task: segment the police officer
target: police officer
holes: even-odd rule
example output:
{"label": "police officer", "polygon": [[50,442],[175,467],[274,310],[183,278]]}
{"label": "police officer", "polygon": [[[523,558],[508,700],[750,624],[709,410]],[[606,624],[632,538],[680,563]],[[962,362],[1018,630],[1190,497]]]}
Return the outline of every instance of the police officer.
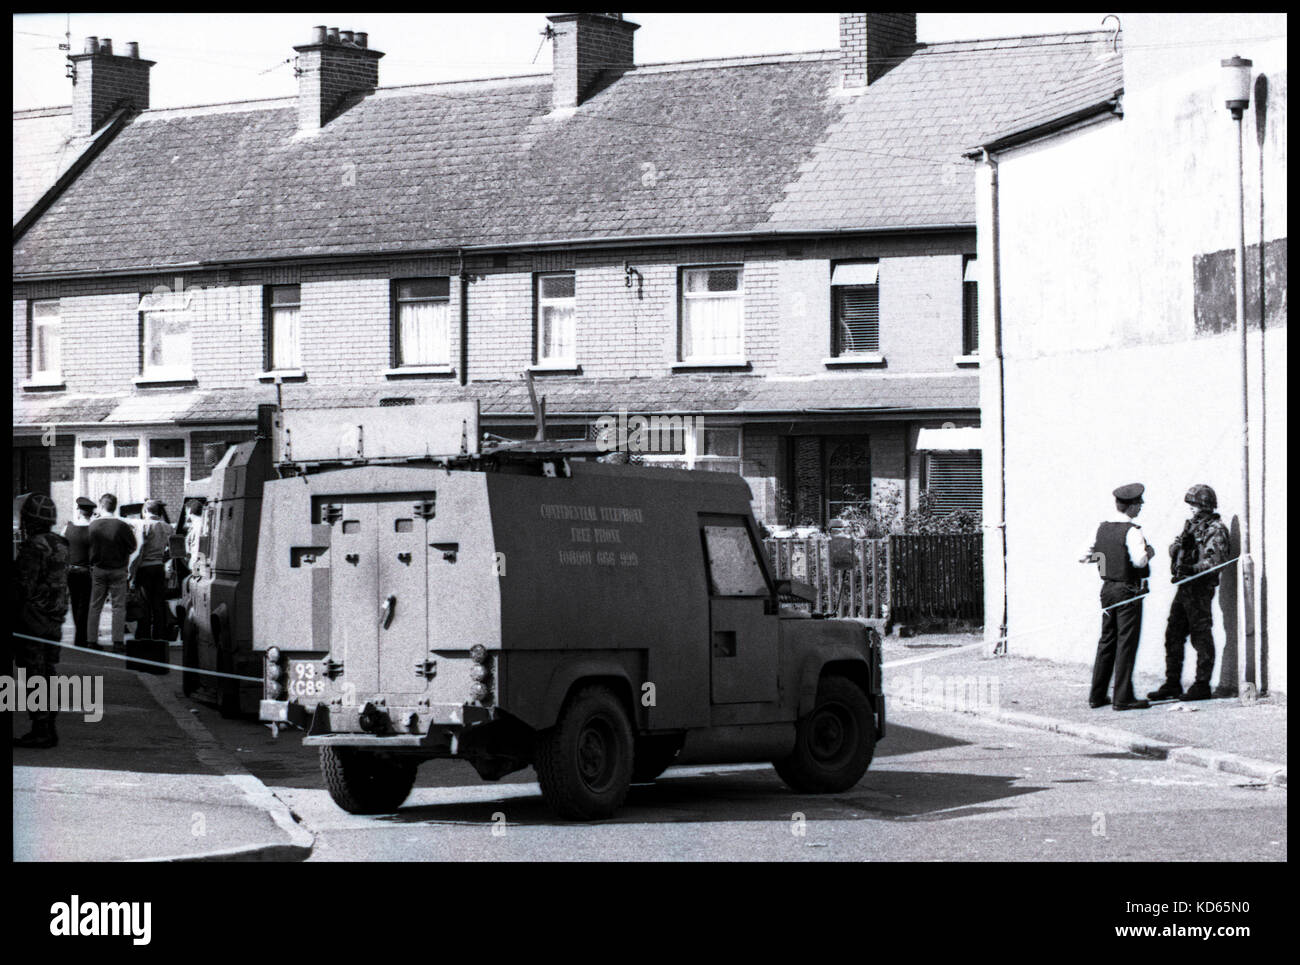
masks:
{"label": "police officer", "polygon": [[1150,560],[1155,554],[1133,519],[1140,513],[1143,503],[1144,486],[1138,482],[1115,488],[1116,515],[1100,524],[1090,557],[1099,561],[1102,584],[1100,595],[1103,611],[1102,628],[1095,660],[1089,706],[1099,708],[1112,702],[1106,695],[1114,671],[1114,710],[1119,711],[1147,708],[1149,703],[1134,696],[1132,678],[1141,626],[1142,610],[1141,596],[1145,594]]}
{"label": "police officer", "polygon": [[[1217,497],[1211,486],[1199,484],[1191,487],[1184,497],[1193,510],[1181,534],[1170,546],[1172,582],[1191,580],[1179,584],[1169,615],[1165,637],[1166,677],[1161,687],[1148,695],[1151,700],[1181,699],[1187,701],[1209,699],[1211,695],[1210,682],[1215,660],[1211,604],[1219,579],[1218,566],[1228,560],[1230,552],[1228,532],[1217,513]],[[1194,683],[1184,693],[1180,687],[1186,641],[1189,636],[1197,657]]]}
{"label": "police officer", "polygon": [[[12,611],[16,617],[13,641],[15,662],[26,669],[28,677],[47,677],[46,693],[51,694],[50,677],[59,658],[59,646],[34,639],[60,641],[69,598],[67,576],[69,552],[67,539],[50,531],[58,518],[53,501],[45,494],[31,492],[15,499],[15,516],[19,524],[19,543],[14,563]],[[46,748],[56,746],[55,711],[47,706],[39,709],[29,709],[32,731],[13,741],[15,747]]]}

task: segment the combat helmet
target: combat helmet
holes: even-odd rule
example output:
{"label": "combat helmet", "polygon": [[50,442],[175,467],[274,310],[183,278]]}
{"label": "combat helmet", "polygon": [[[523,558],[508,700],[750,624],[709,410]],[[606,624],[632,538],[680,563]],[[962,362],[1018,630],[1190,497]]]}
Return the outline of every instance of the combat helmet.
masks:
{"label": "combat helmet", "polygon": [[15,528],[20,526],[24,530],[44,531],[52,528],[57,520],[57,512],[54,502],[48,495],[41,493],[27,493],[15,498],[13,512]]}
{"label": "combat helmet", "polygon": [[1214,510],[1217,506],[1217,497],[1215,492],[1210,486],[1203,484],[1197,484],[1190,487],[1185,496],[1185,502],[1206,510]]}

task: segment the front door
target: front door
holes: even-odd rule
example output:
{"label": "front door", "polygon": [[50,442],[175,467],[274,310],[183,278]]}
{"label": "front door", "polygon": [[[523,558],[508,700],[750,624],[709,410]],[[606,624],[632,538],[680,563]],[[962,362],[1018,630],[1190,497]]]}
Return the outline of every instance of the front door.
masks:
{"label": "front door", "polygon": [[702,535],[710,586],[711,696],[715,704],[765,702],[778,700],[778,616],[768,612],[773,598],[764,572],[757,555],[757,548],[743,517],[705,517],[702,523]]}

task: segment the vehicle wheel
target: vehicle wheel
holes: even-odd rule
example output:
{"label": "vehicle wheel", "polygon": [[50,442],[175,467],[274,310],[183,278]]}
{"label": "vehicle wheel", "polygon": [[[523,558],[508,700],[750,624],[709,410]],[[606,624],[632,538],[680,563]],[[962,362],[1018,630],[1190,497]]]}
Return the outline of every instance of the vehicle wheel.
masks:
{"label": "vehicle wheel", "polygon": [[787,758],[774,762],[777,774],[795,791],[816,793],[844,791],[856,785],[868,768],[874,753],[875,739],[875,721],[871,703],[860,687],[843,676],[827,676],[819,683],[814,710],[798,721],[795,748]]}
{"label": "vehicle wheel", "polygon": [[630,784],[633,766],[633,731],[623,705],[612,692],[602,686],[587,686],[576,692],[566,704],[556,725],[538,736],[535,765],[544,798],[549,806],[563,819],[592,820],[611,816],[624,801]]}
{"label": "vehicle wheel", "polygon": [[196,669],[187,668],[198,668],[198,633],[197,626],[188,618],[183,622],[182,639],[182,664],[184,668],[182,675],[182,691],[185,696],[189,696],[199,689],[200,683],[200,676]]}
{"label": "vehicle wheel", "polygon": [[681,740],[673,737],[648,737],[635,740],[634,761],[631,779],[632,783],[646,783],[654,780],[671,766],[681,748]]}
{"label": "vehicle wheel", "polygon": [[415,782],[418,760],[391,757],[378,752],[346,747],[322,746],[320,750],[321,769],[330,795],[339,807],[352,814],[381,814],[395,812],[407,798]]}

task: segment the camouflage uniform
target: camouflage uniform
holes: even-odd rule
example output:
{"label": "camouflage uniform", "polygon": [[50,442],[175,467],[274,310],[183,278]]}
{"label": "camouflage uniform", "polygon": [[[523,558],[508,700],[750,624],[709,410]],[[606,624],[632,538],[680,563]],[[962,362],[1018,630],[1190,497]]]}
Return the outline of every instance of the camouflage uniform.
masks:
{"label": "camouflage uniform", "polygon": [[1212,633],[1212,600],[1219,581],[1220,570],[1213,569],[1231,558],[1228,531],[1215,511],[1217,500],[1211,487],[1198,485],[1189,490],[1185,501],[1197,506],[1197,511],[1185,524],[1183,531],[1170,547],[1172,579],[1177,582],[1200,573],[1205,574],[1178,586],[1169,617],[1165,637],[1166,659],[1166,689],[1180,691],[1185,645],[1189,636],[1197,657],[1194,687],[1207,691],[1215,662],[1215,651]]}
{"label": "camouflage uniform", "polygon": [[[61,640],[63,622],[69,605],[68,576],[69,543],[63,537],[48,530],[53,521],[53,507],[46,496],[37,495],[26,497],[28,501],[20,513],[25,537],[18,546],[14,560],[12,613],[16,615],[14,631],[24,636],[11,638],[15,664],[26,669],[28,678],[40,676],[50,678],[59,659],[59,646],[27,638],[35,637],[53,641]],[[28,710],[33,724],[33,733],[53,735],[54,710]]]}

